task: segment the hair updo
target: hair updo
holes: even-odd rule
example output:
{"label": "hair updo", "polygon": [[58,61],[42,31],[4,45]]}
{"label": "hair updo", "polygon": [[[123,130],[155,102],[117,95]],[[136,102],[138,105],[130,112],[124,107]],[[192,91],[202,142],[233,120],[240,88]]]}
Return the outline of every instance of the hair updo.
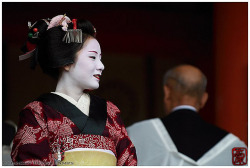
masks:
{"label": "hair updo", "polygon": [[[69,64],[73,64],[75,60],[76,54],[83,46],[86,41],[89,37],[95,37],[96,34],[94,26],[87,20],[82,19],[77,21],[77,29],[82,29],[82,43],[67,43],[62,40],[66,33],[67,32],[63,30],[61,25],[54,27],[48,29],[48,23],[45,19],[37,21],[30,29],[29,33],[33,31],[36,27],[38,30],[38,38],[34,38],[28,37],[27,43],[22,49],[25,52],[29,51],[27,44],[31,45],[36,45],[35,53],[32,62],[34,68],[36,64],[39,64],[43,72],[56,79],[58,79],[60,72],[60,68]],[[73,29],[73,23],[68,23],[68,29]]]}

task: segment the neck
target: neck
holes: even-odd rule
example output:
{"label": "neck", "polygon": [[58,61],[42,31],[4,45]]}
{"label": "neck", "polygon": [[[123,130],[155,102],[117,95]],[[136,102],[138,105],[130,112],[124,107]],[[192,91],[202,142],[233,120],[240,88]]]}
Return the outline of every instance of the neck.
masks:
{"label": "neck", "polygon": [[59,80],[57,84],[55,92],[59,92],[67,95],[71,97],[76,101],[78,101],[82,95],[83,94],[83,90],[79,87],[78,87],[72,83],[72,79],[71,81],[68,75],[63,74]]}
{"label": "neck", "polygon": [[172,99],[169,101],[165,102],[166,105],[165,105],[168,112],[166,113],[169,113],[176,107],[184,105],[191,106],[195,108],[197,112],[198,111],[199,111],[201,107],[200,106],[196,98],[191,97],[187,96],[184,96],[179,99]]}

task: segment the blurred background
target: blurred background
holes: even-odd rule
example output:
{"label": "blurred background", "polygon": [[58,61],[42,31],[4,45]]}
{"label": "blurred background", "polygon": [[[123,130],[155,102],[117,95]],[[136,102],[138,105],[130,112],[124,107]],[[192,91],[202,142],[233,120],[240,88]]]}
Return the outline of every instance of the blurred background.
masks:
{"label": "blurred background", "polygon": [[101,45],[103,58],[102,58],[105,68],[100,84],[100,88],[92,93],[112,101],[121,110],[124,123],[127,127],[135,122],[164,115],[162,78],[167,69],[179,64],[187,63],[198,67],[204,72],[208,79],[208,88],[209,98],[207,103],[200,113],[201,117],[207,121],[235,134],[247,144],[248,132],[248,44],[248,2],[226,2],[222,3],[204,2],[160,2],[156,3],[150,2],[76,2],[72,3],[68,2],[57,3],[53,2],[2,2],[2,52],[3,78],[2,82],[3,92],[3,120],[10,120],[18,124],[18,115],[22,108],[41,94],[55,90],[56,81],[43,73],[38,65],[35,70],[30,70],[30,59],[18,62],[18,56],[22,54],[20,49],[25,42],[28,30],[27,21],[34,23],[37,19],[51,18],[57,15],[66,13],[70,18],[84,18],[90,20],[95,26],[97,30],[97,38]]}

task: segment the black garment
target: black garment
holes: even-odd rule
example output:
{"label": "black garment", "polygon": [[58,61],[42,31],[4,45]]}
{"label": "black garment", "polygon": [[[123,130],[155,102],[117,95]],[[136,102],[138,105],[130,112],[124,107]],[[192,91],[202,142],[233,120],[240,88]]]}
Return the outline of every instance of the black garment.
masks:
{"label": "black garment", "polygon": [[180,152],[196,161],[204,154],[215,145],[223,138],[229,133],[202,120],[198,113],[188,109],[181,109],[176,111],[161,119],[163,123],[171,137],[179,152]]}

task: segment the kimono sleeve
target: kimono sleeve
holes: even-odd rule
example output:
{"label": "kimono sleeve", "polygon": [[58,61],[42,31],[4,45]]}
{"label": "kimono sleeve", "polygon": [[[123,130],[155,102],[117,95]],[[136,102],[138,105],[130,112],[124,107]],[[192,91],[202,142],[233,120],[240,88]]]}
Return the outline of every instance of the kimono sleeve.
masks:
{"label": "kimono sleeve", "polygon": [[109,132],[111,136],[115,140],[117,157],[117,165],[120,166],[136,166],[137,164],[137,160],[136,151],[135,147],[132,142],[128,136],[127,132],[120,115],[120,111],[113,103],[109,102],[107,102],[108,115],[110,116],[109,123],[108,121]]}
{"label": "kimono sleeve", "polygon": [[26,106],[20,113],[19,117],[19,121],[18,130],[13,142],[13,146],[11,154],[12,160],[14,165],[37,165],[41,166],[50,165],[54,165],[54,160],[51,153],[49,145],[48,134],[48,130],[46,124],[45,115],[44,117],[42,102],[34,101]]}

